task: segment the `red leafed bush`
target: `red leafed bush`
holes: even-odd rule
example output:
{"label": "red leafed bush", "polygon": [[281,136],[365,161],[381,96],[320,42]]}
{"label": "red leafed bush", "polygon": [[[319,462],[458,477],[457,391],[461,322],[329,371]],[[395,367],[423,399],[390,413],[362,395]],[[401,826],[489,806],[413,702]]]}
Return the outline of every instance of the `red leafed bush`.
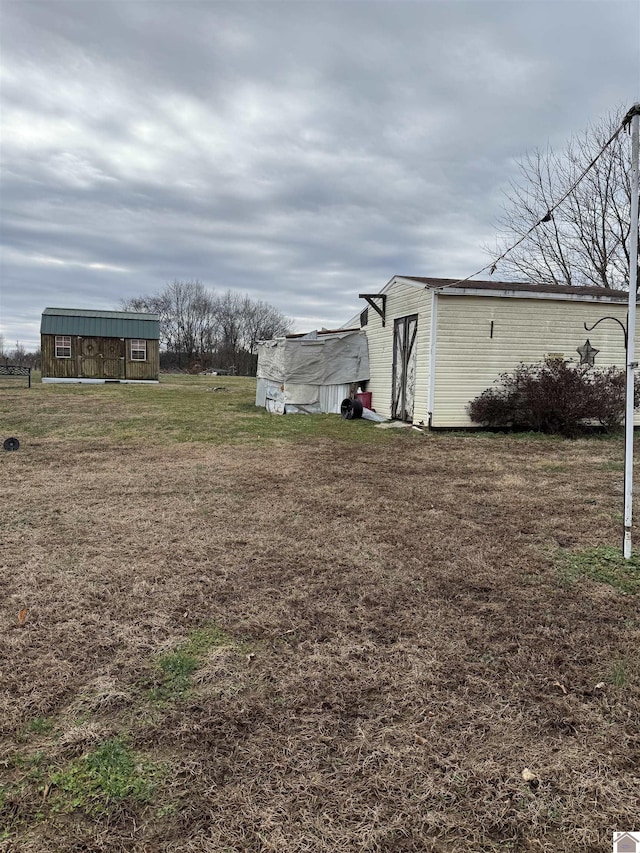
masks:
{"label": "red leafed bush", "polygon": [[[608,432],[618,428],[623,420],[625,408],[625,371],[614,367],[598,369],[587,365],[575,366],[560,359],[548,359],[533,365],[522,364],[512,373],[503,373],[496,382],[496,386],[485,391],[469,403],[467,410],[470,417],[475,423],[491,427],[509,427],[575,437],[595,422]],[[635,399],[640,400],[640,385],[636,379]]]}

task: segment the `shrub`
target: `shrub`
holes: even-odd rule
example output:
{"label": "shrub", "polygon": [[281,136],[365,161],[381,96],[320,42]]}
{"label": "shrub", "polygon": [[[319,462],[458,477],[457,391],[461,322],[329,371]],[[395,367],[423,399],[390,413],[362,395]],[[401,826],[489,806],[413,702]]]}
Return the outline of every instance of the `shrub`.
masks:
{"label": "shrub", "polygon": [[[509,427],[564,435],[574,437],[595,422],[607,431],[617,428],[623,420],[625,408],[625,371],[614,367],[599,369],[587,365],[575,366],[560,359],[547,359],[542,362],[530,365],[522,364],[512,373],[501,373],[496,386],[485,391],[467,405],[468,416],[477,424],[494,427]],[[636,379],[636,400],[640,399],[640,385]]]}

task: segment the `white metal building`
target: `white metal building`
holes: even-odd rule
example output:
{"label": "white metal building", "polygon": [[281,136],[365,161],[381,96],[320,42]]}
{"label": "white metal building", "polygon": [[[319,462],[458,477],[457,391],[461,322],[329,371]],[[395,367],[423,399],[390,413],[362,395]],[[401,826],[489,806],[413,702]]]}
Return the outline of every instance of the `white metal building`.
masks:
{"label": "white metal building", "polygon": [[[473,281],[457,284],[455,279],[394,276],[379,293],[360,294],[369,303],[361,315],[361,325],[368,339],[370,379],[366,387],[372,394],[372,407],[381,415],[435,427],[463,427],[472,425],[465,408],[470,401],[493,384],[500,374],[514,369],[521,363],[535,363],[551,355],[580,363],[582,355],[576,351],[588,341],[595,350],[595,366],[625,366],[625,339],[621,324],[626,325],[628,293],[593,287],[543,286],[524,283]],[[589,331],[584,330],[608,315],[620,322],[608,318]]]}

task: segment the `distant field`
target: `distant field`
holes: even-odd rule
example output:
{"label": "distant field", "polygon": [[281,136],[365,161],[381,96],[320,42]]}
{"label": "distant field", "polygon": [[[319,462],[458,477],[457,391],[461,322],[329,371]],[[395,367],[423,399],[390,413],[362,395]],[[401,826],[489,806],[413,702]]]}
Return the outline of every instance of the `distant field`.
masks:
{"label": "distant field", "polygon": [[96,851],[263,853],[578,851],[610,853],[612,830],[638,829],[640,578],[638,561],[624,566],[619,556],[622,440],[563,440],[516,436],[384,430],[332,416],[272,416],[254,407],[255,381],[228,377],[168,377],[157,386],[1,385],[0,438],[18,436],[21,450],[0,453],[3,494],[0,530],[0,851]]}

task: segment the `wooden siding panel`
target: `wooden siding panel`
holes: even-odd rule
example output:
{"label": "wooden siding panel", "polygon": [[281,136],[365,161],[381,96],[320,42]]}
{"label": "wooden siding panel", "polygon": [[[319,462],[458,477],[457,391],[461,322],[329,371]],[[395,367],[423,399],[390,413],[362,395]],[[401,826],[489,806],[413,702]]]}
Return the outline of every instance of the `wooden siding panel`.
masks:
{"label": "wooden siding panel", "polygon": [[[62,379],[92,378],[121,379],[125,378],[122,372],[126,370],[126,380],[159,380],[159,340],[147,340],[147,360],[144,362],[130,361],[130,342],[116,338],[90,339],[71,336],[71,347],[72,357],[68,359],[55,358],[55,335],[41,335],[42,364],[42,377]],[[96,350],[103,355],[100,359],[95,359],[94,370],[86,371],[89,361],[86,352],[83,357],[82,344],[83,340],[89,343],[100,343]],[[126,365],[119,369],[118,364],[123,345],[126,349]]]}
{"label": "wooden siding panel", "polygon": [[[626,305],[554,300],[489,297],[448,297],[444,294],[438,297],[438,317],[433,426],[452,427],[473,425],[466,412],[466,405],[480,393],[491,386],[501,373],[511,371],[521,363],[535,363],[551,353],[562,353],[564,357],[579,363],[579,356],[575,349],[588,339],[600,351],[596,358],[596,366],[625,366],[623,333],[616,323],[607,320],[590,332],[585,331],[583,324],[591,325],[604,316],[615,316],[625,323]],[[493,338],[490,330],[493,322]]]}
{"label": "wooden siding panel", "polygon": [[400,317],[418,314],[416,383],[414,410],[414,422],[427,422],[428,385],[429,377],[429,348],[432,294],[424,289],[402,284],[395,284],[387,292],[385,325],[383,328],[381,318],[370,308],[368,312],[368,324],[364,329],[367,334],[371,377],[366,389],[372,393],[372,406],[378,413],[391,418],[392,400],[393,349],[394,320]]}
{"label": "wooden siding panel", "polygon": [[117,338],[101,338],[102,366],[102,374],[104,378],[113,380],[124,378],[124,340]]}
{"label": "wooden siding panel", "polygon": [[41,358],[42,370],[41,374],[43,378],[75,378],[77,375],[78,353],[78,340],[76,336],[71,336],[71,358],[57,358],[55,355],[55,335],[41,335]]}
{"label": "wooden siding panel", "polygon": [[137,380],[158,380],[159,376],[159,342],[156,340],[147,340],[147,358],[144,362],[131,360],[131,342],[128,338],[125,342],[125,369],[126,379]]}

